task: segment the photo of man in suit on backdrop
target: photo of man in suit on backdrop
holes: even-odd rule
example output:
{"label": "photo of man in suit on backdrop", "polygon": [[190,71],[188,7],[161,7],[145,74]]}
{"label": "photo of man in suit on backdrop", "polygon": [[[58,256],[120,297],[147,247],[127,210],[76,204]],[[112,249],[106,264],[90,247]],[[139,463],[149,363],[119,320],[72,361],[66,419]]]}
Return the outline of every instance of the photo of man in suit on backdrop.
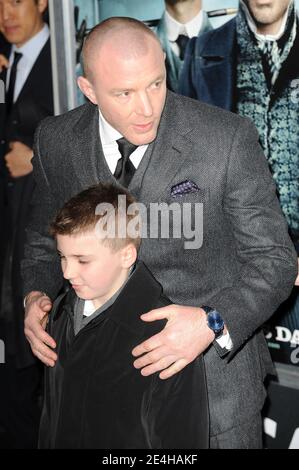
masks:
{"label": "photo of man in suit on backdrop", "polygon": [[179,77],[183,65],[185,50],[188,42],[190,38],[195,37],[213,28],[206,13],[202,8],[202,0],[165,0],[165,11],[158,24],[156,32],[161,42],[164,51],[166,55],[167,83],[167,88],[175,92],[178,92]]}

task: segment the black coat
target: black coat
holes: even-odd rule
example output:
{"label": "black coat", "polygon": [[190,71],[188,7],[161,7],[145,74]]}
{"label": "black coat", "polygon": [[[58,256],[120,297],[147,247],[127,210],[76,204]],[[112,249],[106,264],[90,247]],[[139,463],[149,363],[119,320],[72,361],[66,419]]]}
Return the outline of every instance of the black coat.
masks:
{"label": "black coat", "polygon": [[154,308],[162,307],[170,303],[162,294],[162,288],[142,262],[139,262],[134,272],[113,305],[89,323],[75,337],[74,333],[72,309],[76,296],[73,290],[58,300],[53,308],[48,329],[50,334],[57,342],[58,361],[54,368],[45,369],[45,399],[40,428],[40,448],[105,449],[148,449],[187,448],[198,449],[207,448],[209,431],[206,385],[203,361],[201,356],[175,376],[167,380],[160,380],[157,374],[145,378],[133,366],[132,349],[142,341],[160,331],[165,325],[164,320],[146,324],[140,319],[140,315]]}
{"label": "black coat", "polygon": [[[0,105],[0,286],[4,283],[4,288],[0,289],[0,300],[5,288],[7,298],[11,298],[9,308],[0,307],[4,314],[6,351],[10,355],[15,355],[18,367],[26,367],[35,361],[23,333],[24,323],[22,281],[20,271],[20,262],[23,257],[25,237],[25,229],[30,213],[30,203],[34,187],[34,182],[32,174],[16,179],[10,178],[6,169],[4,157],[8,151],[9,142],[20,141],[32,149],[35,130],[41,120],[45,117],[53,114],[53,97],[50,40],[48,40],[37,59],[25,83],[17,100],[13,105],[10,115],[6,116],[5,104]],[[9,57],[11,47],[6,45],[0,51]],[[9,245],[11,249],[11,258],[8,263],[4,261]],[[6,81],[6,69],[0,75],[0,79]],[[7,311],[10,311],[10,327],[7,322]]]}

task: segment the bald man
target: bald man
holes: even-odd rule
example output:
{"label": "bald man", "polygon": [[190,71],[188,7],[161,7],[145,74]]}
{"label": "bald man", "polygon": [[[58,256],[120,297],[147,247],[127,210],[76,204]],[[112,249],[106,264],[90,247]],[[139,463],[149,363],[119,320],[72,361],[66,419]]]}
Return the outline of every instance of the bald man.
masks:
{"label": "bald man", "polygon": [[[145,377],[159,372],[162,381],[180,371],[198,356],[204,354],[209,400],[210,422],[210,447],[215,448],[260,448],[262,432],[260,412],[265,398],[263,380],[272,367],[261,326],[289,294],[297,274],[297,261],[276,196],[273,182],[253,125],[246,119],[166,91],[166,76],[163,51],[156,36],[141,23],[133,19],[113,18],[105,21],[91,31],[84,45],[85,76],[79,78],[78,85],[90,102],[60,117],[46,119],[37,130],[33,163],[36,185],[32,218],[28,228],[28,242],[23,268],[26,299],[25,332],[35,355],[49,366],[54,367],[56,359],[55,342],[44,330],[52,303],[62,286],[62,277],[53,242],[48,233],[48,226],[55,213],[71,196],[100,181],[124,185],[148,208],[160,205],[161,216],[167,223],[168,205],[172,207],[169,237],[151,236],[152,221],[148,213],[148,233],[143,239],[140,255],[163,286],[166,294],[175,305],[152,311],[142,316],[143,321],[167,320],[166,329],[133,349],[134,365]],[[187,234],[198,221],[198,209],[203,213],[203,245],[187,243],[195,233]],[[188,208],[193,226],[185,224],[180,239],[174,234],[181,225],[180,218]],[[82,259],[87,270],[92,269],[92,259]]]}

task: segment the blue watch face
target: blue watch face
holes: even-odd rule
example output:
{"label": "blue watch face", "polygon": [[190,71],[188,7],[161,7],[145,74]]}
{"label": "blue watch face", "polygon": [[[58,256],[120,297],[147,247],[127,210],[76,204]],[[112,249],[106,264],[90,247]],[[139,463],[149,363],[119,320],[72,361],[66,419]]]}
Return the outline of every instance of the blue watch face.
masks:
{"label": "blue watch face", "polygon": [[208,320],[208,324],[209,328],[216,332],[222,331],[224,327],[224,322],[220,314],[215,310],[212,311],[207,314]]}

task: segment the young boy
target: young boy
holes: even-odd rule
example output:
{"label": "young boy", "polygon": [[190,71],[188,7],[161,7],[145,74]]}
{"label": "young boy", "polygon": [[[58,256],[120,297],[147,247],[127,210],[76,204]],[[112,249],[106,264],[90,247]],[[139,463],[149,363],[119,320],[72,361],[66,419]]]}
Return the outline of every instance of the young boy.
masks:
{"label": "young boy", "polygon": [[[86,190],[74,197],[61,209],[51,227],[51,232],[56,239],[64,277],[73,287],[55,301],[47,329],[57,344],[58,360],[54,368],[47,368],[45,374],[45,395],[40,430],[40,448],[105,449],[146,449],[189,448],[200,449],[208,447],[208,411],[203,361],[200,357],[182,371],[164,382],[156,375],[144,377],[133,366],[132,349],[138,344],[161,330],[165,324],[164,320],[146,324],[139,318],[143,313],[170,303],[163,295],[161,287],[141,261],[136,261],[141,237],[131,236],[129,228],[133,223],[133,216],[129,215],[127,209],[134,201],[128,193],[113,185],[99,185]],[[113,208],[107,217],[97,209],[103,202]],[[115,236],[104,238],[108,226],[117,228]],[[125,197],[125,211],[119,210],[119,196]],[[120,233],[119,226],[126,227],[125,238]],[[115,225],[109,224],[114,216]]]}

